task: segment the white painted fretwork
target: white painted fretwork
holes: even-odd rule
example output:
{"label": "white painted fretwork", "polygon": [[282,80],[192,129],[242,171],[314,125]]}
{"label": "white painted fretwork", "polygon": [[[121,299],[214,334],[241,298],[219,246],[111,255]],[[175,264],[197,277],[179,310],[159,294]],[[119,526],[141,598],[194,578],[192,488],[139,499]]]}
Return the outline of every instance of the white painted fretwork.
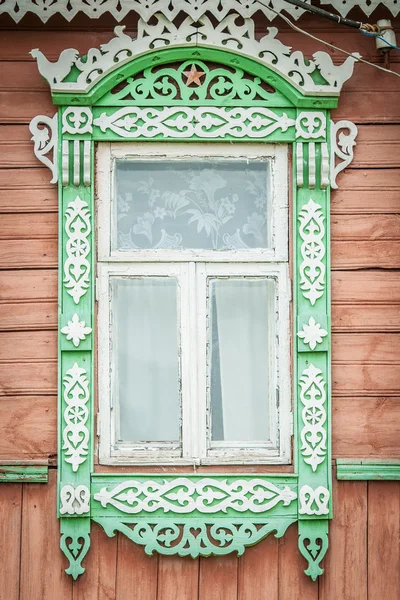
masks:
{"label": "white painted fretwork", "polygon": [[89,414],[88,402],[89,398],[89,390],[86,370],[82,368],[75,362],[72,368],[67,371],[63,379],[64,391],[63,397],[66,404],[64,412],[63,447],[65,461],[72,465],[72,471],[77,472],[80,465],[86,461],[88,454],[89,432],[87,425]]}
{"label": "white painted fretwork", "polygon": [[94,125],[100,128],[103,133],[109,130],[126,139],[163,137],[163,139],[174,138],[182,139],[196,137],[203,139],[231,137],[238,138],[264,138],[279,129],[283,132],[295,124],[294,120],[287,117],[285,113],[280,116],[267,108],[262,107],[250,108],[201,107],[195,108],[177,106],[160,109],[154,108],[124,107],[109,116],[105,113],[94,119]]}
{"label": "white painted fretwork", "polygon": [[76,304],[78,304],[81,297],[86,294],[89,286],[90,263],[88,257],[90,250],[89,235],[91,232],[90,215],[88,203],[77,196],[74,200],[69,203],[65,214],[66,217],[65,228],[67,234],[66,251],[67,256],[64,266],[64,285]]}
{"label": "white painted fretwork", "polygon": [[[90,49],[85,57],[75,59],[75,49],[71,50],[60,63],[56,77],[52,65],[39,50],[34,50],[40,72],[49,82],[53,91],[70,91],[76,93],[87,93],[101,78],[140,55],[158,48],[194,47],[219,48],[256,60],[281,76],[305,95],[338,95],[344,82],[351,77],[357,57],[349,56],[342,65],[334,65],[329,54],[322,52],[315,53],[314,60],[307,60],[300,51],[291,52],[291,47],[287,46],[276,38],[278,31],[275,27],[269,27],[267,35],[258,40],[255,35],[255,24],[250,18],[238,19],[239,14],[230,14],[215,25],[211,19],[204,15],[198,18],[187,17],[177,26],[163,15],[158,13],[151,24],[139,19],[137,38],[133,39],[123,31],[123,27],[119,26],[115,28],[116,37],[97,48]],[[67,65],[74,66],[80,72],[75,81],[71,81],[66,70]],[[324,74],[324,78],[329,83],[315,83],[312,74],[320,69]]]}
{"label": "white painted fretwork", "polygon": [[67,514],[70,515],[79,515],[88,513],[90,510],[90,492],[87,486],[83,485],[78,485],[77,487],[67,484],[62,486],[60,493],[60,514],[63,515]]}
{"label": "white painted fretwork", "polygon": [[326,419],[326,413],[325,404],[326,400],[325,381],[321,370],[310,364],[310,366],[304,370],[300,378],[299,383],[301,389],[300,394],[300,399],[303,405],[302,414],[302,418],[303,426],[300,432],[301,452],[305,463],[309,464],[315,473],[319,465],[325,461],[326,455],[327,432],[324,426]]}
{"label": "white painted fretwork", "polygon": [[322,328],[320,324],[316,322],[314,318],[310,316],[308,323],[303,324],[302,330],[297,333],[298,337],[302,339],[305,344],[309,345],[310,350],[314,350],[318,344],[323,343],[323,338],[327,336],[328,332]]}
{"label": "white painted fretwork", "polygon": [[307,139],[325,138],[326,134],[326,118],[323,112],[307,111],[299,114],[296,120],[296,138],[301,137]]}
{"label": "white painted fretwork", "polygon": [[[283,0],[273,0],[267,3],[260,4],[255,0],[222,0],[218,2],[214,0],[155,0],[139,1],[125,0],[104,0],[100,2],[93,0],[54,0],[50,3],[45,0],[4,0],[0,6],[0,13],[7,13],[18,23],[25,14],[30,12],[37,15],[45,24],[52,15],[60,14],[69,22],[77,13],[82,13],[95,20],[108,12],[118,23],[131,13],[137,14],[146,21],[157,13],[161,13],[171,20],[175,18],[181,10],[194,19],[198,18],[206,12],[210,13],[217,19],[225,18],[229,10],[234,10],[244,18],[252,17],[256,11],[260,11],[271,21],[276,18],[277,14],[282,12],[297,20],[305,12],[301,8],[289,4]],[[341,16],[346,16],[352,8],[357,7],[368,16],[379,6],[385,6],[387,12],[395,16],[400,12],[400,5],[394,0],[320,0],[321,4],[332,6]],[[269,10],[269,5],[275,11]]]}
{"label": "white painted fretwork", "polygon": [[327,188],[330,184],[330,171],[329,154],[328,145],[325,141],[321,145],[321,188]]}
{"label": "white painted fretwork", "polygon": [[[354,146],[356,146],[356,138],[358,133],[358,129],[354,123],[346,120],[342,120],[338,122],[331,121],[331,187],[336,190],[338,187],[336,180],[338,174],[348,166],[352,162],[354,155]],[[348,135],[342,131],[339,130],[348,130]],[[336,162],[337,158],[341,162]]]}
{"label": "white painted fretwork", "polygon": [[89,107],[69,107],[63,112],[62,123],[62,132],[74,135],[78,134],[80,135],[92,132],[92,113]]}
{"label": "white painted fretwork", "polygon": [[104,507],[110,504],[122,512],[130,514],[136,514],[142,512],[152,512],[161,509],[166,513],[188,514],[194,511],[210,514],[220,512],[225,512],[229,509],[239,512],[249,511],[255,513],[262,513],[271,509],[281,501],[285,507],[298,497],[296,493],[287,486],[279,487],[270,482],[260,479],[246,480],[238,479],[231,483],[207,478],[194,481],[183,476],[170,481],[158,482],[150,479],[144,482],[136,480],[129,480],[121,483],[112,489],[103,488],[93,496]]}
{"label": "white painted fretwork", "polygon": [[[58,165],[57,156],[58,134],[58,115],[57,113],[52,117],[41,115],[39,115],[33,118],[30,123],[29,128],[32,135],[31,139],[34,143],[34,152],[39,161],[40,161],[51,170],[52,176],[51,183],[56,183],[58,180]],[[52,160],[47,155],[52,152]]]}
{"label": "white painted fretwork", "polygon": [[325,285],[325,267],[323,260],[325,253],[324,234],[325,236],[324,217],[322,211],[322,207],[311,199],[301,210],[299,216],[300,227],[299,232],[302,242],[300,251],[302,259],[300,266],[300,287],[303,296],[308,299],[313,307],[317,299],[324,295]]}
{"label": "white painted fretwork", "polygon": [[89,335],[92,331],[91,327],[86,326],[85,321],[80,321],[79,317],[76,312],[73,316],[71,321],[68,321],[67,325],[62,328],[60,332],[67,336],[66,337],[67,341],[72,341],[74,346],[78,347],[81,341],[85,340],[87,335]]}
{"label": "white painted fretwork", "polygon": [[319,486],[314,489],[308,485],[304,485],[300,488],[299,495],[299,514],[304,515],[325,515],[329,514],[329,509],[328,505],[330,497],[330,492],[325,486]]}

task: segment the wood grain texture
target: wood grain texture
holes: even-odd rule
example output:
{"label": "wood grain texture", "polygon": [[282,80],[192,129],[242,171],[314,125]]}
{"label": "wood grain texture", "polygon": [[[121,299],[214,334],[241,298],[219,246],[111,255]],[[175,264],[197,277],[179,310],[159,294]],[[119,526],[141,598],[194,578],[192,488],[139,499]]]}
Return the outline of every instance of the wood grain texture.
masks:
{"label": "wood grain texture", "polygon": [[0,330],[4,331],[11,330],[40,330],[55,329],[57,326],[57,305],[56,301],[50,302],[28,302],[17,303],[5,303],[0,306]]}
{"label": "wood grain texture", "polygon": [[321,578],[319,588],[319,600],[367,600],[367,482],[338,482],[334,480],[333,491],[333,498],[335,514],[329,530],[329,550],[325,558],[325,573]]}
{"label": "wood grain texture", "polygon": [[18,240],[0,240],[0,269],[32,269],[36,268],[40,269],[53,268],[57,268],[57,240],[55,239],[30,239],[29,243]]}
{"label": "wood grain texture", "polygon": [[59,598],[63,600],[72,600],[72,578],[68,577],[64,570],[67,566],[67,562],[59,547],[60,534],[59,529],[59,523],[56,517],[56,473],[55,469],[49,469],[49,483],[45,485],[41,484],[28,484],[24,485],[22,520],[21,557],[20,600],[54,600]]}
{"label": "wood grain texture", "polygon": [[[381,168],[386,164],[381,162],[378,169],[360,170],[348,168],[344,173],[340,174],[338,179],[339,189],[332,192],[331,199],[331,211],[333,215],[340,214],[373,214],[398,213],[399,209],[398,190],[400,186],[400,169]],[[356,146],[356,155],[360,147]]]}
{"label": "wood grain texture", "polygon": [[29,459],[45,459],[57,454],[57,396],[31,396],[5,397],[0,397],[0,420],[2,432],[0,439],[0,458],[20,460]]}
{"label": "wood grain texture", "polygon": [[366,269],[374,269],[378,268],[385,269],[397,269],[400,262],[400,241],[380,241],[373,240],[371,241],[341,241],[333,240],[331,247],[331,264],[333,270]]}
{"label": "wood grain texture", "polygon": [[21,539],[22,484],[1,484],[0,495],[0,557],[2,557],[0,561],[0,598],[7,600],[19,600],[20,551]]}
{"label": "wood grain texture", "polygon": [[90,550],[85,559],[85,572],[77,581],[73,582],[73,600],[115,600],[116,577],[117,555],[117,537],[109,538],[98,524],[92,522],[90,535],[91,541],[91,545]]}
{"label": "wood grain texture", "polygon": [[347,332],[396,332],[400,331],[400,304],[388,304],[380,306],[358,304],[354,303],[354,305],[342,305],[332,304],[332,331],[344,333]]}
{"label": "wood grain texture", "polygon": [[279,556],[278,539],[271,534],[258,544],[246,549],[244,554],[239,558],[238,567],[238,592],[237,596],[238,600],[278,600],[278,574]]}
{"label": "wood grain texture", "polygon": [[28,270],[24,272],[19,271],[5,271],[0,273],[0,302],[35,300],[57,300],[57,271],[55,270],[36,270],[32,271]]}
{"label": "wood grain texture", "polygon": [[3,214],[0,223],[0,240],[8,240],[17,239],[22,240],[26,239],[30,240],[37,239],[57,239],[58,230],[57,217],[57,213],[18,213],[14,214]]}
{"label": "wood grain texture", "polygon": [[373,600],[381,598],[385,600],[397,600],[400,596],[400,572],[399,568],[400,560],[400,482],[368,482],[368,600]]}
{"label": "wood grain texture", "polygon": [[7,363],[3,361],[0,365],[0,396],[57,395],[57,361],[33,362],[17,362],[12,360]]}
{"label": "wood grain texture", "polygon": [[199,578],[199,559],[193,559],[189,557],[167,556],[159,555],[157,596],[157,600],[192,600],[198,598]]}
{"label": "wood grain texture", "polygon": [[381,397],[334,396],[332,400],[333,409],[332,414],[332,448],[333,456],[339,458],[399,458],[400,422],[400,397],[385,396]]}
{"label": "wood grain texture", "polygon": [[400,285],[399,287],[400,276],[399,272],[371,271],[364,272],[334,272],[331,279],[332,289],[332,304],[381,304],[384,306],[391,303],[400,303]]}
{"label": "wood grain texture", "polygon": [[199,588],[198,600],[236,600],[237,596],[238,578],[238,558],[236,553],[220,557],[214,556],[207,558],[200,557]]}
{"label": "wood grain texture", "polygon": [[116,592],[115,596],[115,600],[125,600],[128,598],[144,600],[156,600],[157,596],[157,586],[158,554],[150,557],[145,554],[143,547],[132,543],[128,538],[118,533],[117,548]]}
{"label": "wood grain texture", "polygon": [[50,184],[51,177],[51,173],[49,169],[44,167],[39,163],[40,168],[26,168],[0,169],[0,213],[8,212],[12,213],[21,212],[44,212],[57,211],[58,206],[57,191],[57,186]]}

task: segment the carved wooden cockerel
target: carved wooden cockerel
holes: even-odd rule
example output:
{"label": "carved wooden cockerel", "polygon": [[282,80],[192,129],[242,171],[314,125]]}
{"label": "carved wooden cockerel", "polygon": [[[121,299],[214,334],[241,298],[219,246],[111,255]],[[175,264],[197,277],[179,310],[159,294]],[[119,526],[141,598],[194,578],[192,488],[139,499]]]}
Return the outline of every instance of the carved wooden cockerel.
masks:
{"label": "carved wooden cockerel", "polygon": [[319,51],[313,54],[314,61],[320,71],[321,75],[327,82],[330,86],[341,88],[342,84],[350,78],[354,69],[354,63],[362,56],[356,52],[347,58],[344,63],[338,66],[334,65],[330,55],[325,52]]}
{"label": "carved wooden cockerel", "polygon": [[55,62],[50,62],[39,49],[33,49],[30,53],[31,56],[37,60],[38,69],[40,73],[47,81],[51,85],[59,83],[69,74],[73,65],[76,61],[79,55],[77,50],[70,48],[61,52],[59,59]]}

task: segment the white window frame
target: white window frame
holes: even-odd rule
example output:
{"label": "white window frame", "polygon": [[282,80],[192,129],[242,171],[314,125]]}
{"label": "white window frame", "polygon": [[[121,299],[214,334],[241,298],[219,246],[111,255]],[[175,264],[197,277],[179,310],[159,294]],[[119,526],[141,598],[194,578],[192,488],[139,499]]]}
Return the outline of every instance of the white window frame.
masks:
{"label": "white window frame", "polygon": [[[96,195],[98,238],[97,261],[98,283],[98,349],[99,463],[112,465],[197,464],[288,464],[291,460],[292,411],[291,404],[290,331],[289,307],[290,289],[288,257],[288,156],[287,145],[192,143],[133,143],[100,144],[97,153],[97,184]],[[111,246],[113,178],[114,160],[129,159],[151,160],[162,157],[172,160],[188,158],[269,158],[271,162],[271,185],[272,248],[228,251],[202,250],[113,250]],[[181,347],[181,445],[156,442],[138,446],[116,440],[116,430],[118,419],[118,406],[112,405],[111,357],[110,348],[111,304],[109,279],[114,276],[139,277],[150,276],[174,276],[179,280],[178,305],[182,320],[179,336]],[[206,276],[223,276],[271,277],[276,281],[277,291],[276,312],[276,330],[279,334],[276,344],[276,365],[275,381],[279,396],[279,403],[270,393],[271,429],[275,425],[275,437],[267,443],[221,443],[209,441],[208,423],[206,333]],[[194,350],[191,342],[195,330],[199,344]]]}

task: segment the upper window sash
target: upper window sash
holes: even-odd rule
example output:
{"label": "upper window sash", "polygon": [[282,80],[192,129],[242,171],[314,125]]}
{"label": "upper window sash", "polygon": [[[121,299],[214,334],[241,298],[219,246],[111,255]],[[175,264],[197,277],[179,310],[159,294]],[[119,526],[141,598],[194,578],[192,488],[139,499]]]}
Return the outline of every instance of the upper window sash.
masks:
{"label": "upper window sash", "polygon": [[[287,146],[266,144],[234,144],[230,145],[215,143],[209,144],[185,143],[167,144],[163,143],[151,144],[146,142],[133,144],[121,143],[104,143],[99,145],[97,153],[98,253],[98,261],[128,262],[133,261],[187,261],[218,262],[233,261],[256,262],[263,261],[284,262],[288,260],[288,187]],[[271,193],[269,215],[271,222],[271,247],[227,250],[181,249],[145,249],[121,250],[112,248],[112,233],[116,228],[113,205],[115,201],[115,165],[117,160],[158,161],[164,159],[181,161],[185,159],[191,160],[201,159],[214,160],[259,160],[263,158],[268,159],[270,166],[270,181]]]}

